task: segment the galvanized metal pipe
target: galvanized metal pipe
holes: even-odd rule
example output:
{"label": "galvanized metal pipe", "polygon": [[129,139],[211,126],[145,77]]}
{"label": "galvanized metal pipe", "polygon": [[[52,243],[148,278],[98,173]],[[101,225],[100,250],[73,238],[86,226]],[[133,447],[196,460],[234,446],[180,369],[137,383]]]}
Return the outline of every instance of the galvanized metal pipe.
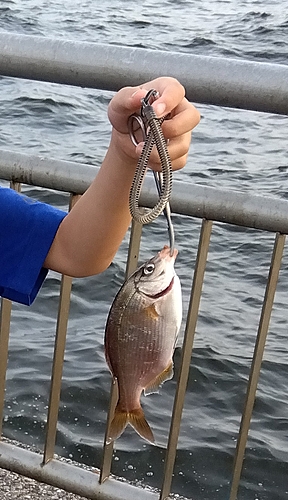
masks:
{"label": "galvanized metal pipe", "polygon": [[[3,422],[4,400],[5,396],[6,376],[8,360],[8,350],[9,342],[10,326],[11,318],[12,302],[9,300],[1,298],[0,321],[0,438],[1,440]],[[11,180],[10,185],[11,188],[19,192],[21,191],[21,184],[17,182]]]}
{"label": "galvanized metal pipe", "polygon": [[[72,279],[70,276],[62,275],[60,296],[59,301],[57,322],[55,340],[53,363],[51,381],[49,402],[44,451],[43,458],[43,463],[45,464],[53,458],[56,439],[58,416],[62,381],[62,377],[66,340],[69,312],[71,299]],[[69,209],[71,209],[79,199],[79,195],[70,196],[70,204]]]}
{"label": "galvanized metal pipe", "polygon": [[157,500],[160,495],[148,489],[142,489],[132,485],[127,482],[120,481],[111,478],[102,485],[99,484],[99,474],[95,471],[89,471],[71,464],[58,460],[53,459],[47,464],[43,466],[42,461],[42,456],[9,443],[3,442],[0,445],[0,467],[54,486],[84,497],[93,500]]}
{"label": "galvanized metal pipe", "polygon": [[112,440],[109,444],[107,441],[110,427],[114,414],[118,399],[118,387],[117,380],[112,378],[110,391],[110,395],[109,406],[107,414],[106,428],[104,437],[103,450],[103,454],[102,463],[99,480],[100,484],[104,483],[109,477],[111,472],[111,468],[113,453],[114,443]]}
{"label": "galvanized metal pipe", "polygon": [[[107,439],[110,427],[113,417],[118,398],[118,386],[116,381],[112,379],[110,394],[110,402],[107,417],[106,430],[104,439],[103,454],[102,464],[99,481],[101,485],[110,476],[114,442],[107,444]],[[137,269],[139,255],[142,230],[143,225],[133,220],[131,228],[128,256],[126,266],[126,279]]]}
{"label": "galvanized metal pipe", "polygon": [[259,324],[258,331],[251,368],[249,376],[245,403],[241,421],[234,462],[234,467],[229,500],[237,500],[238,489],[242,470],[245,451],[248,435],[256,394],[264,352],[274,300],[281,265],[285,242],[286,235],[276,234],[275,242],[274,246],[266,289]]}
{"label": "galvanized metal pipe", "polygon": [[[248,227],[288,234],[288,201],[283,199],[276,199],[237,191],[225,190],[206,186],[189,184],[174,180],[171,201],[171,210],[175,213]],[[0,150],[0,179],[13,180],[37,186],[81,194],[88,188],[99,169],[89,165],[65,161],[52,160],[41,157],[16,153]],[[153,178],[147,177],[141,193],[140,202],[141,206],[154,207],[157,197]]]}
{"label": "galvanized metal pipe", "polygon": [[70,193],[81,194],[89,187],[98,170],[94,166],[80,163],[45,158],[41,156],[13,152],[5,150],[0,150],[0,178],[5,180],[22,182],[25,184],[54,189]]}
{"label": "galvanized metal pipe", "polygon": [[184,53],[177,53],[111,45],[103,45],[85,42],[76,42],[60,39],[1,32],[0,37],[0,74],[8,76],[96,88],[115,91],[126,85],[136,85],[162,75],[170,75],[179,79],[185,87],[188,99],[195,102],[284,114],[288,114],[288,66],[261,62],[255,62],[218,57],[202,56]]}
{"label": "galvanized metal pipe", "polygon": [[211,221],[203,220],[199,242],[189,306],[186,323],[184,339],[182,349],[181,363],[174,402],[173,411],[170,427],[169,437],[165,460],[163,482],[160,496],[160,500],[167,500],[171,489],[174,466],[183,408],[190,367],[192,351],[198,316],[204,278],[209,248],[211,234],[213,222]]}
{"label": "galvanized metal pipe", "polygon": [[55,344],[51,382],[49,402],[44,451],[43,458],[43,464],[45,464],[54,457],[54,452],[56,437],[61,388],[62,382],[62,375],[66,342],[66,338],[70,303],[70,297],[72,285],[72,277],[62,275],[61,290],[59,304],[58,316],[55,340]]}
{"label": "galvanized metal pipe", "polygon": [[2,435],[3,417],[5,394],[6,379],[6,375],[8,359],[8,349],[9,341],[10,325],[12,302],[9,300],[1,298],[0,323],[0,440]]}

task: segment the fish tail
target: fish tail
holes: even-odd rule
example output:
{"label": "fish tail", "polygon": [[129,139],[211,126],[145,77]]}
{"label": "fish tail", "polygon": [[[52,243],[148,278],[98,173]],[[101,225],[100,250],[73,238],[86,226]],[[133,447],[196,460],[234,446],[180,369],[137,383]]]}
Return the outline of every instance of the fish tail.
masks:
{"label": "fish tail", "polygon": [[152,443],[156,442],[155,441],[152,430],[151,429],[144,415],[143,409],[140,406],[140,408],[133,410],[129,412],[128,417],[129,423],[141,437]]}
{"label": "fish tail", "polygon": [[115,409],[115,411],[113,419],[110,425],[109,430],[108,437],[106,442],[108,444],[113,441],[120,437],[123,432],[128,424],[129,420],[128,417],[128,413],[120,409],[118,405],[117,405]]}
{"label": "fish tail", "polygon": [[144,413],[141,407],[133,410],[129,412],[120,409],[117,404],[115,411],[113,419],[110,425],[109,432],[107,440],[107,444],[115,440],[120,437],[123,432],[128,424],[129,423],[140,436],[145,439],[154,444],[154,437],[151,429],[148,423],[145,418]]}

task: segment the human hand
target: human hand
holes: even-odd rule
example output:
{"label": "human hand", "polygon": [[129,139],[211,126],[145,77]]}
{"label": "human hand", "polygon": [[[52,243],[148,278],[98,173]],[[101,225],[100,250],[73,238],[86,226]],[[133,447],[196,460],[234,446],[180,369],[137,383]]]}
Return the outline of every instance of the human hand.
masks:
{"label": "human hand", "polygon": [[[191,139],[191,131],[198,123],[200,119],[200,115],[198,111],[185,97],[185,91],[183,87],[176,79],[169,77],[160,77],[137,87],[127,87],[123,88],[114,96],[109,105],[108,110],[108,116],[113,128],[110,148],[113,147],[115,154],[120,156],[123,160],[135,168],[143,146],[141,142],[135,147],[132,142],[129,134],[128,125],[128,119],[131,114],[139,112],[141,105],[141,100],[152,87],[161,95],[152,105],[156,114],[160,118],[169,114],[169,119],[163,120],[162,129],[165,138],[169,140],[168,149],[170,156],[173,170],[177,170],[183,168],[186,163]],[[149,166],[155,170],[161,170],[159,155],[154,147],[149,160]]]}

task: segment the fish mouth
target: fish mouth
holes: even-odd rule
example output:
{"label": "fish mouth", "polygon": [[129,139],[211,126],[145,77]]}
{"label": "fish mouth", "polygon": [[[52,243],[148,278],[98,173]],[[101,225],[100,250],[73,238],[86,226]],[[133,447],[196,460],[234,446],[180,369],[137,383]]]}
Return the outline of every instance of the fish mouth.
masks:
{"label": "fish mouth", "polygon": [[157,299],[162,297],[168,293],[172,288],[174,283],[174,275],[170,283],[166,288],[159,292],[153,295],[152,294],[148,294],[144,292],[140,292],[144,295],[152,299]]}
{"label": "fish mouth", "polygon": [[160,258],[165,259],[171,260],[171,259],[175,260],[178,254],[178,250],[175,248],[173,251],[172,256],[171,254],[171,250],[169,246],[165,244],[163,248],[159,253]]}

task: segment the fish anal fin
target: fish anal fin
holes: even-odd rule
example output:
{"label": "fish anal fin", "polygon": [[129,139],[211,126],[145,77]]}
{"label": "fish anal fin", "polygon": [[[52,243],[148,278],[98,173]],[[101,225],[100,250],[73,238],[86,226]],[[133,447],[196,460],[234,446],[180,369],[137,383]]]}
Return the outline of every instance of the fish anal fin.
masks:
{"label": "fish anal fin", "polygon": [[129,412],[128,417],[129,423],[140,436],[149,442],[154,444],[155,440],[154,439],[153,433],[146,419],[145,418],[144,413],[141,407],[140,408],[133,410]]}
{"label": "fish anal fin", "polygon": [[171,361],[167,367],[154,379],[145,387],[144,392],[145,396],[150,394],[159,392],[159,389],[162,384],[167,380],[169,380],[173,378],[173,362]]}
{"label": "fish anal fin", "polygon": [[124,411],[123,411],[117,406],[116,405],[114,416],[110,425],[108,435],[106,442],[106,444],[108,444],[120,437],[123,432],[128,424],[128,413]]}

